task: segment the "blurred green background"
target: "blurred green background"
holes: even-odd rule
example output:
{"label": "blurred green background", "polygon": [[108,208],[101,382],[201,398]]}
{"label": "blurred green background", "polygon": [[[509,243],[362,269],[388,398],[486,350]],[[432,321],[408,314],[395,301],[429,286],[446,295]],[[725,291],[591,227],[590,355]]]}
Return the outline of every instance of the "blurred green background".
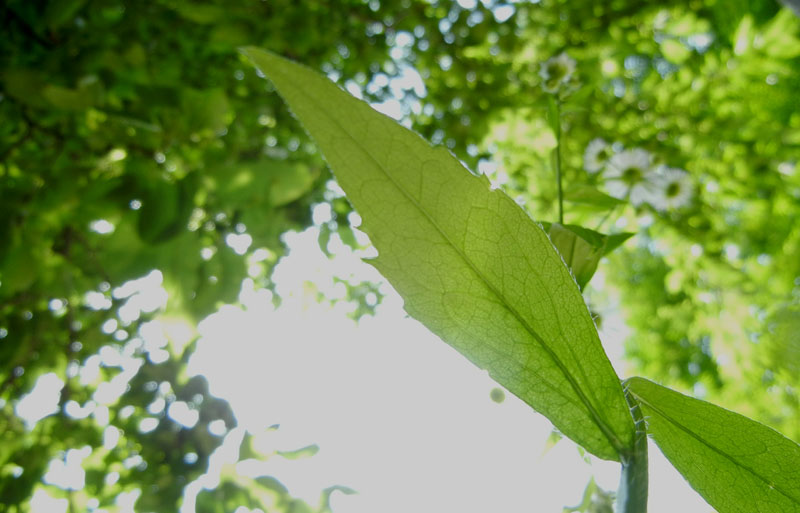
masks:
{"label": "blurred green background", "polygon": [[[485,173],[542,222],[557,221],[557,192],[552,163],[556,125],[561,132],[566,223],[633,237],[607,255],[585,293],[601,327],[606,311],[619,308],[629,329],[624,352],[631,371],[746,414],[800,441],[800,170],[800,18],[774,1],[541,1],[537,3],[465,0],[210,1],[10,0],[0,5],[0,382],[0,510],[26,512],[37,489],[68,499],[70,511],[119,508],[119,496],[140,489],[135,511],[178,511],[186,485],[208,470],[209,457],[237,422],[228,403],[209,394],[206,379],[185,371],[197,339],[196,324],[224,304],[238,304],[243,280],[281,302],[271,272],[286,250],[284,233],[313,225],[316,208],[329,203],[330,214],[317,221],[321,249],[333,254],[336,241],[363,249],[347,202],[337,193],[321,157],[274,91],[236,51],[241,45],[257,45],[305,63],[398,118],[434,143],[443,144],[471,168]],[[587,172],[586,149],[598,137],[614,152],[645,149],[655,163],[685,170],[691,199],[673,209],[609,197],[602,172]],[[197,496],[197,511],[211,512],[270,506],[272,511],[329,511],[326,489],[316,505],[293,498],[277,478],[229,479]],[[576,65],[560,98],[560,123],[553,125],[552,96],[542,72],[546,62],[564,52]],[[371,315],[382,294],[375,282],[347,282],[341,298],[353,318]],[[59,486],[42,480],[54,460],[68,464],[71,457],[83,462],[85,487]],[[24,400],[37,384],[56,389],[59,399],[40,419],[25,414]],[[156,302],[136,299],[150,282],[165,292]],[[241,442],[241,459],[254,457],[249,435]]]}

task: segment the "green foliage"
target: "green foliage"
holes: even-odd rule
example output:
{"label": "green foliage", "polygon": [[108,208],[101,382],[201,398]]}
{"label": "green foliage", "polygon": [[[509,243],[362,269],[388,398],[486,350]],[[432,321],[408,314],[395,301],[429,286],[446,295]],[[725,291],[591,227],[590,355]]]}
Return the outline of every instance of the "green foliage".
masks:
{"label": "green foliage", "polygon": [[666,456],[708,502],[721,512],[750,512],[755,511],[788,513],[800,511],[800,446],[773,430],[748,418],[703,401],[688,397],[642,378],[632,378],[626,382],[629,390],[639,403],[646,417],[649,431]]}

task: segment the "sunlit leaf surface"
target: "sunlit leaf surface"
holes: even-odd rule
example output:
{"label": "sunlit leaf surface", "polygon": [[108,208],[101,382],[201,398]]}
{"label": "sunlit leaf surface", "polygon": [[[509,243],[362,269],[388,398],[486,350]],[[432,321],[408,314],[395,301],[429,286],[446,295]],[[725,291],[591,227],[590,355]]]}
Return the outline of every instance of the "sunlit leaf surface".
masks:
{"label": "sunlit leaf surface", "polygon": [[634,429],[618,379],[604,353],[591,318],[575,282],[543,230],[502,191],[490,190],[488,180],[471,175],[444,148],[433,148],[420,137],[347,94],[315,72],[262,50],[249,48],[243,52],[268,76],[322,149],[340,184],[364,220],[363,227],[381,254],[373,263],[403,295],[406,310],[479,366],[487,369],[494,379],[549,418],[562,432],[602,459],[619,459],[618,451],[630,445]]}
{"label": "sunlit leaf surface", "polygon": [[641,405],[649,426],[649,431],[665,455],[703,497],[721,513],[788,513],[800,511],[800,446],[777,432],[755,421],[707,402],[691,398],[642,378],[632,378],[626,382],[630,391]]}

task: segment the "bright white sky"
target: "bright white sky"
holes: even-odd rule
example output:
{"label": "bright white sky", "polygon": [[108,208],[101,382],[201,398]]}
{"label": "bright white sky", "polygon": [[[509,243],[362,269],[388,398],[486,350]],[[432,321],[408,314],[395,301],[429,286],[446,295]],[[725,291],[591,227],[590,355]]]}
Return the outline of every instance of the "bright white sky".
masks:
{"label": "bright white sky", "polygon": [[[235,463],[244,430],[261,435],[259,441],[267,447],[287,451],[318,443],[320,451],[311,458],[290,461],[276,456],[262,463],[244,462],[234,467],[241,476],[271,475],[284,483],[292,494],[316,505],[322,488],[340,484],[357,490],[357,495],[333,494],[334,513],[421,513],[502,511],[506,513],[537,511],[560,513],[564,506],[577,504],[591,475],[603,489],[616,490],[619,464],[581,457],[575,444],[565,439],[547,449],[551,424],[509,393],[502,404],[493,403],[488,394],[495,384],[481,371],[403,312],[401,298],[384,282],[385,299],[374,316],[351,321],[346,303],[319,304],[318,291],[333,300],[345,292],[332,278],[381,282],[381,276],[333,236],[331,248],[337,256],[329,260],[317,246],[318,226],[285,236],[291,253],[278,264],[274,278],[283,306],[275,310],[268,291],[256,291],[247,280],[240,297],[245,308],[227,306],[201,323],[198,347],[189,363],[189,373],[203,373],[209,380],[211,393],[229,400],[239,423],[211,459],[209,473],[188,486],[182,513],[193,512],[193,498],[203,486],[214,488],[225,465]],[[133,356],[136,345],[132,339],[120,347],[106,346],[77,370],[83,383],[92,383],[100,365],[121,366],[124,371],[111,382],[101,384],[88,405],[68,404],[68,413],[75,417],[93,416],[100,425],[108,424],[108,407],[120,395],[140,364]],[[650,513],[713,512],[651,444]],[[136,317],[139,311],[153,311],[166,301],[158,272],[114,290],[115,296],[129,298],[118,315]],[[16,405],[16,412],[31,425],[56,409],[62,381],[52,373],[41,377],[32,393]],[[70,449],[63,460],[53,460],[44,481],[63,488],[82,489],[85,476],[81,464],[91,453],[90,447]],[[620,349],[625,332],[612,306],[603,312],[605,332],[601,333],[613,364],[626,377]],[[152,360],[165,358],[167,342],[161,327],[169,328],[166,321],[146,324],[142,330],[143,346]],[[65,512],[66,499],[53,499],[44,489],[36,491],[31,510],[38,513]],[[171,405],[166,414],[174,421],[192,427],[198,415],[183,403]],[[108,425],[103,443],[115,445],[120,433]],[[121,511],[131,511],[137,493],[120,498]],[[328,218],[328,209],[322,205],[313,212],[317,225]],[[140,424],[140,430],[155,429],[156,417]],[[115,333],[117,321],[110,321],[103,331]],[[280,423],[280,430],[264,434],[265,427]]]}
{"label": "bright white sky", "polygon": [[[203,372],[211,381],[211,392],[230,400],[241,426],[256,432],[273,423],[281,425],[272,442],[282,451],[317,443],[322,450],[310,459],[288,461],[273,457],[260,471],[277,477],[296,495],[315,505],[321,489],[338,483],[358,490],[358,495],[334,494],[333,504],[335,513],[409,512],[561,512],[562,506],[577,504],[591,475],[606,489],[616,489],[620,466],[592,458],[587,465],[572,442],[565,439],[546,452],[546,442],[552,427],[548,421],[510,394],[502,405],[492,402],[488,393],[495,384],[482,371],[402,312],[402,301],[390,288],[375,317],[367,317],[357,324],[346,317],[344,306],[319,305],[314,299],[316,292],[303,283],[312,279],[328,297],[337,295],[332,276],[380,279],[372,268],[344,249],[333,261],[326,258],[316,246],[317,228],[287,237],[292,253],[279,264],[275,277],[284,302],[276,312],[263,293],[242,292],[246,309],[226,308],[200,325],[202,337],[189,370]],[[682,511],[703,513],[712,511],[665,461],[655,446],[651,446],[651,513]]]}

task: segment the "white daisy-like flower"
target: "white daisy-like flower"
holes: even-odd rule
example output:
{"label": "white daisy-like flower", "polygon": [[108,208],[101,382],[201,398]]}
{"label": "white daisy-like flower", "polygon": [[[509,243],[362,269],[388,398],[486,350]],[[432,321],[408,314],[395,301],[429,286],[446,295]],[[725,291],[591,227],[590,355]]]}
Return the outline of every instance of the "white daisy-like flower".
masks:
{"label": "white daisy-like flower", "polygon": [[651,169],[652,157],[650,153],[643,149],[637,148],[630,150],[626,150],[612,156],[609,160],[605,171],[606,187],[610,195],[619,199],[628,198],[633,205],[637,206],[649,201],[655,192],[657,185],[653,170]]}
{"label": "white daisy-like flower", "polygon": [[605,168],[609,160],[614,154],[612,146],[601,138],[594,138],[586,147],[584,155],[584,168],[588,173],[593,174],[599,172]]}
{"label": "white daisy-like flower", "polygon": [[682,169],[669,167],[664,164],[655,169],[655,180],[656,186],[655,193],[651,199],[651,204],[657,209],[662,211],[682,208],[689,204],[693,195],[693,191],[689,173]]}
{"label": "white daisy-like flower", "polygon": [[561,87],[568,84],[572,77],[576,69],[576,61],[570,57],[564,52],[545,61],[541,66],[539,74],[542,79],[542,87],[545,92],[550,93],[557,93]]}

